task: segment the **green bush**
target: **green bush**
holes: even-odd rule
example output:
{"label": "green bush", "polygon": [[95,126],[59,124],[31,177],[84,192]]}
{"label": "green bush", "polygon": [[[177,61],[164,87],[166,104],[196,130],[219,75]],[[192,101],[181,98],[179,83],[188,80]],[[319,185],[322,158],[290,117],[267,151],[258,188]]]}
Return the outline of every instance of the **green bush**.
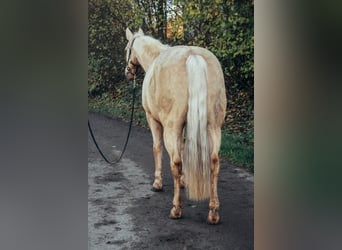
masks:
{"label": "green bush", "polygon": [[194,0],[192,1],[182,1],[182,6],[184,30],[185,34],[184,39],[185,43],[208,48],[211,51],[216,55],[221,63],[227,80],[230,84],[229,89],[235,88],[238,91],[242,90],[249,93],[253,97],[254,81],[254,18],[254,1],[228,1],[218,0],[212,1]]}
{"label": "green bush", "polygon": [[133,15],[132,11],[132,7],[129,1],[119,0],[114,1],[106,0],[90,0],[88,7],[88,89],[88,93],[90,97],[98,96],[105,92],[111,91],[115,84],[124,80],[125,57],[124,50],[126,43],[126,39],[124,34],[127,24]]}

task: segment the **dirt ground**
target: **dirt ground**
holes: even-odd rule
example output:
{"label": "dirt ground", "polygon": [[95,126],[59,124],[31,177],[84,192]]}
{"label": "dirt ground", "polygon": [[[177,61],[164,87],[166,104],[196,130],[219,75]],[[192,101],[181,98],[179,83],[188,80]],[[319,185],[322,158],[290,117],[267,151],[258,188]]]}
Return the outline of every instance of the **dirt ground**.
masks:
{"label": "dirt ground", "polygon": [[[182,193],[183,209],[183,219],[175,220],[169,219],[169,212],[172,207],[173,187],[173,181],[170,171],[169,158],[165,150],[163,156],[163,177],[164,191],[158,193],[151,191],[154,172],[154,163],[152,151],[152,137],[149,130],[141,127],[133,127],[132,133],[122,161],[115,165],[109,165],[100,157],[88,133],[88,249],[95,249],[230,249],[253,249],[254,233],[254,177],[251,173],[222,161],[218,185],[218,191],[220,202],[220,210],[221,222],[217,225],[208,225],[206,221],[208,210],[208,202],[194,202],[187,200],[184,189]],[[89,118],[95,135],[106,156],[111,159],[115,158],[121,152],[128,128],[128,123],[117,119],[94,113],[89,113]]]}

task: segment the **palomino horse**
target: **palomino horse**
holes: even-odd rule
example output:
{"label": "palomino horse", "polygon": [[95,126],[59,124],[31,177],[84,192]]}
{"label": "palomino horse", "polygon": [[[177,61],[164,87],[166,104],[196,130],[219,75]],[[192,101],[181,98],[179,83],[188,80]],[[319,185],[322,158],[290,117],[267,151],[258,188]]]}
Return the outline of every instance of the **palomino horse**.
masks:
{"label": "palomino horse", "polygon": [[[173,207],[170,213],[170,217],[176,219],[182,216],[180,189],[183,184],[183,170],[188,197],[192,200],[202,200],[210,198],[208,220],[209,224],[217,224],[220,218],[218,213],[219,205],[217,190],[217,180],[220,166],[218,154],[221,142],[221,127],[224,121],[226,106],[226,99],[223,73],[219,62],[213,54],[204,48],[189,46],[180,46],[170,47],[149,36],[145,36],[141,29],[134,35],[127,27],[126,34],[128,42],[126,49],[126,56],[127,66],[124,73],[128,79],[133,78],[139,65],[143,68],[146,73],[142,88],[142,102],[153,137],[153,151],[155,162],[155,177],[153,185],[154,192],[162,190],[162,136],[170,159],[171,170],[174,180],[174,188]],[[185,143],[183,137],[185,132]]]}

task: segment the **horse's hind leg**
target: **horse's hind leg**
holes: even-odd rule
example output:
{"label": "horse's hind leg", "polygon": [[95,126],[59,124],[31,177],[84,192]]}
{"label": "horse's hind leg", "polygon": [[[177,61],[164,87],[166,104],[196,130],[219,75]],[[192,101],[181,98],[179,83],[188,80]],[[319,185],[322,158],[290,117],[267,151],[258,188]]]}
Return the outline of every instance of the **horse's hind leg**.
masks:
{"label": "horse's hind leg", "polygon": [[173,207],[170,212],[170,217],[174,219],[181,218],[182,215],[181,200],[180,190],[181,186],[182,164],[181,156],[180,152],[181,144],[181,130],[179,133],[171,129],[165,129],[164,134],[164,140],[165,146],[169,154],[170,158],[171,171],[174,179],[174,188]]}
{"label": "horse's hind leg", "polygon": [[146,115],[149,125],[151,129],[153,140],[153,151],[155,163],[154,183],[153,184],[152,190],[157,192],[162,190],[163,186],[162,181],[162,149],[162,126],[159,122],[154,119],[147,112]]}
{"label": "horse's hind leg", "polygon": [[219,212],[219,205],[220,205],[218,197],[217,189],[217,185],[218,177],[220,166],[218,154],[221,142],[221,130],[220,128],[216,128],[212,130],[209,130],[209,134],[211,142],[212,148],[210,168],[211,171],[210,180],[211,183],[209,208],[208,221],[209,224],[218,224],[220,219]]}
{"label": "horse's hind leg", "polygon": [[[181,148],[181,160],[183,163],[184,156],[183,158],[185,143],[185,138],[184,140],[185,132],[185,128],[183,128],[182,133],[182,137],[180,138]],[[185,176],[183,170],[182,168],[182,170],[180,180],[180,186],[181,188],[185,188],[186,184]]]}

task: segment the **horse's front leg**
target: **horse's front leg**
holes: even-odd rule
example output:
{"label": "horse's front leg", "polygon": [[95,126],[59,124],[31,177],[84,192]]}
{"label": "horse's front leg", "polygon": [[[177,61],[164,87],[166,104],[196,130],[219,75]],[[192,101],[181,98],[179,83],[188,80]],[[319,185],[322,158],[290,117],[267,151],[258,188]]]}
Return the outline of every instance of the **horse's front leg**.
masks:
{"label": "horse's front leg", "polygon": [[162,131],[163,133],[162,125],[156,120],[152,118],[152,116],[147,113],[146,114],[147,120],[151,129],[153,140],[153,151],[155,163],[154,183],[153,184],[152,190],[156,192],[161,191],[162,191],[163,187],[162,180],[162,153],[163,149],[162,144]]}

